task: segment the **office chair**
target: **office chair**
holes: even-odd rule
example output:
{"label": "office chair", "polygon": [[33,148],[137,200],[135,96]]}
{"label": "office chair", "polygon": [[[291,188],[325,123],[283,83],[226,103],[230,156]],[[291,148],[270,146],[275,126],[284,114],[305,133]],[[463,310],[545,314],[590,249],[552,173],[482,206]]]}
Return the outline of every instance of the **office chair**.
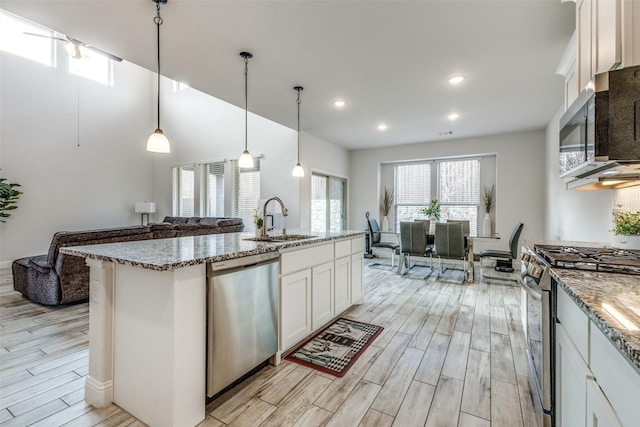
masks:
{"label": "office chair", "polygon": [[524,226],[523,223],[517,223],[513,230],[509,240],[509,250],[504,250],[486,249],[480,252],[479,256],[480,258],[480,267],[482,272],[482,263],[483,259],[488,258],[496,259],[496,271],[507,272],[514,272],[513,268],[512,261],[517,258],[519,239]]}
{"label": "office chair", "polygon": [[379,227],[376,219],[369,217],[369,211],[365,215],[367,219],[370,235],[370,242],[371,248],[383,248],[391,250],[391,267],[395,266],[394,265],[394,257],[396,252],[399,248],[399,244],[394,242],[385,242],[381,241],[381,231]]}

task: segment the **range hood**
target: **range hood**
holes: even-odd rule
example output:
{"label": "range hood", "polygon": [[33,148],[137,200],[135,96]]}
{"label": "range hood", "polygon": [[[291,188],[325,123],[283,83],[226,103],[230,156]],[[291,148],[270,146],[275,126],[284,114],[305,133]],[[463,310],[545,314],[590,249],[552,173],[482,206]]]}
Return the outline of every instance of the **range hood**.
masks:
{"label": "range hood", "polygon": [[599,161],[595,160],[585,165],[581,173],[574,177],[576,178],[566,183],[568,190],[608,190],[617,189],[640,185],[640,161]]}
{"label": "range hood", "polygon": [[568,190],[591,190],[614,189],[640,185],[640,65],[596,75],[594,83],[580,95],[560,120],[560,139],[561,177],[569,179],[566,185]]}

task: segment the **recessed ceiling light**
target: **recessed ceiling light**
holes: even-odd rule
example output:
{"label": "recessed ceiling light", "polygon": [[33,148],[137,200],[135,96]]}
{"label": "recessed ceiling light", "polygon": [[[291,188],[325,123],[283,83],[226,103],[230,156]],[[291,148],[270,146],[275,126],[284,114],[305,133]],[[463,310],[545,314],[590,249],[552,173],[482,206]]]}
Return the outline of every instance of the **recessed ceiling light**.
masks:
{"label": "recessed ceiling light", "polygon": [[457,113],[451,113],[448,115],[448,119],[452,121],[457,120],[455,119],[459,118],[459,114]]}
{"label": "recessed ceiling light", "polygon": [[457,84],[463,81],[464,79],[464,77],[459,75],[453,77],[448,80],[450,84]]}
{"label": "recessed ceiling light", "polygon": [[345,106],[345,101],[339,100],[335,101],[334,104],[335,106],[340,108]]}
{"label": "recessed ceiling light", "polygon": [[388,126],[386,124],[382,123],[380,123],[377,128],[378,128],[378,130],[382,131],[386,130]]}
{"label": "recessed ceiling light", "polygon": [[439,135],[440,136],[444,136],[451,135],[454,133],[451,131],[442,131],[438,133]]}

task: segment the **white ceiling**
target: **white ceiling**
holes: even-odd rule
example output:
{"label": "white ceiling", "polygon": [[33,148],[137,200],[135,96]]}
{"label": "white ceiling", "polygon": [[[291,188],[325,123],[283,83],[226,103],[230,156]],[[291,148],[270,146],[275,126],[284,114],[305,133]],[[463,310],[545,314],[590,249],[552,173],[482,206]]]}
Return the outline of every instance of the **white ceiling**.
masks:
{"label": "white ceiling", "polygon": [[[543,128],[563,102],[563,78],[554,73],[574,28],[574,3],[555,0],[342,1],[252,1],[170,0],[160,9],[164,23],[161,28],[162,74],[244,108],[244,63],[238,52],[246,50],[255,55],[249,64],[249,111],[296,129],[296,85],[302,85],[301,130],[350,149],[375,147]],[[1,8],[112,53],[148,69],[155,70],[155,3],[151,0],[0,0]],[[467,79],[455,88],[446,81],[454,74],[463,74]],[[332,105],[338,97],[348,103],[340,110]],[[455,110],[461,117],[454,123],[446,116]],[[383,133],[376,128],[381,121],[389,126]],[[439,136],[443,131],[453,131],[451,136]]]}

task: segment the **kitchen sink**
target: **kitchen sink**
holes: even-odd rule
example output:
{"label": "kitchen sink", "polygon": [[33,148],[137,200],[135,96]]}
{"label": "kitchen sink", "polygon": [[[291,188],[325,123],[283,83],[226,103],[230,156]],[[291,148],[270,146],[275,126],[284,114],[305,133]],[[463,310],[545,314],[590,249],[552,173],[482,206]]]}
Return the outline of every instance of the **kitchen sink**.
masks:
{"label": "kitchen sink", "polygon": [[271,242],[278,242],[295,241],[308,239],[318,237],[313,235],[293,234],[287,234],[285,235],[281,235],[265,236],[243,239],[246,240],[252,241]]}

